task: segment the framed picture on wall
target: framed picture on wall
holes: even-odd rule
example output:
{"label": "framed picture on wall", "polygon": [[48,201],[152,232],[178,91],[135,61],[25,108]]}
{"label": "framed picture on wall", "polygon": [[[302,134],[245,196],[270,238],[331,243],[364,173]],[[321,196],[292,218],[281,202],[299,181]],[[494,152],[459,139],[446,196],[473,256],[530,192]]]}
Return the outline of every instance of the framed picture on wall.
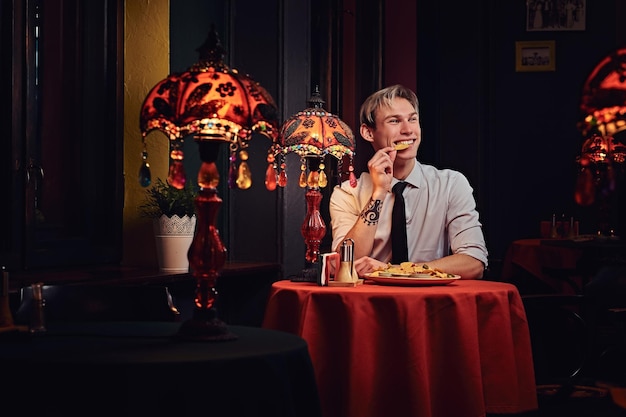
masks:
{"label": "framed picture on wall", "polygon": [[527,8],[526,31],[585,31],[586,4],[586,0],[526,0]]}
{"label": "framed picture on wall", "polygon": [[555,41],[518,41],[516,44],[516,63],[515,67],[517,72],[530,72],[555,71]]}

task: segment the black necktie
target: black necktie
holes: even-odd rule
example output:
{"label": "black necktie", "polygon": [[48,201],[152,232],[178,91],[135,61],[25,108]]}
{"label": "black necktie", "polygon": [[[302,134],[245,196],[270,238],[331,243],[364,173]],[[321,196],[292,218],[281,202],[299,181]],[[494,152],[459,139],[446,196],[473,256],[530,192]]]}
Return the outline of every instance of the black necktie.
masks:
{"label": "black necktie", "polygon": [[395,199],[392,212],[392,226],[391,230],[392,250],[392,264],[398,264],[408,261],[407,239],[406,228],[405,202],[402,193],[407,184],[408,183],[400,181],[393,186],[392,191],[395,195]]}

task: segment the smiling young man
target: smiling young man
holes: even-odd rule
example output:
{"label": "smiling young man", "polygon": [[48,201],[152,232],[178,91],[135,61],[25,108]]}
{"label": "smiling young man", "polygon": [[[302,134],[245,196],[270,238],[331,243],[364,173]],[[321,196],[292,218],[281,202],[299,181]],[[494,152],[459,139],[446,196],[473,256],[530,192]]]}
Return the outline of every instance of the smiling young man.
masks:
{"label": "smiling young man", "polygon": [[344,239],[351,238],[355,241],[354,250],[355,268],[360,275],[385,267],[392,259],[391,231],[393,206],[396,199],[391,189],[400,181],[407,182],[402,194],[405,204],[406,239],[408,251],[405,261],[426,263],[431,267],[469,279],[481,278],[488,262],[488,254],[471,186],[464,175],[454,170],[443,170],[418,162],[416,158],[421,139],[421,130],[418,108],[418,100],[414,92],[400,85],[394,85],[378,91],[366,99],[360,110],[360,135],[373,145],[375,153],[368,163],[368,173],[362,173],[354,189],[347,181],[335,187],[329,202],[334,248],[338,249]]}

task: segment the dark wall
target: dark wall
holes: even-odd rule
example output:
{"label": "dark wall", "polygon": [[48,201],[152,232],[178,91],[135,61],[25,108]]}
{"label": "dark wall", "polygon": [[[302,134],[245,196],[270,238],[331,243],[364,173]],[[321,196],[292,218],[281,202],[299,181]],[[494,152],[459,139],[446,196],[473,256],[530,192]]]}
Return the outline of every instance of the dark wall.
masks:
{"label": "dark wall", "polygon": [[[486,0],[460,4],[453,14],[446,5],[428,1],[418,1],[418,93],[420,97],[424,142],[419,158],[443,167],[453,167],[466,173],[474,187],[491,257],[494,261],[501,260],[510,242],[515,239],[539,237],[539,222],[550,218],[553,213],[581,218],[581,231],[587,233],[596,230],[592,210],[576,206],[573,197],[576,174],[575,158],[579,154],[583,138],[577,128],[581,90],[587,76],[602,58],[618,47],[616,5],[614,0],[587,0],[586,31],[526,31],[526,1],[510,1]],[[515,41],[555,40],[556,70],[547,72],[515,72]]]}
{"label": "dark wall", "polygon": [[[553,213],[580,218],[582,233],[593,233],[596,226],[592,209],[584,209],[576,205],[573,198],[577,167],[575,161],[584,139],[577,127],[580,117],[579,108],[583,83],[599,61],[619,46],[616,34],[617,19],[615,13],[615,0],[595,0],[587,2],[586,31],[525,32],[525,11],[522,2],[516,8],[500,10],[502,2],[494,1],[497,12],[517,24],[508,24],[496,18],[493,32],[503,34],[494,38],[492,55],[494,55],[493,100],[490,112],[494,127],[491,132],[493,153],[496,158],[490,189],[490,214],[494,220],[490,235],[492,247],[502,252],[510,240],[525,237],[537,237],[539,220],[548,220]],[[514,42],[519,40],[555,40],[556,70],[552,72],[514,72]]]}

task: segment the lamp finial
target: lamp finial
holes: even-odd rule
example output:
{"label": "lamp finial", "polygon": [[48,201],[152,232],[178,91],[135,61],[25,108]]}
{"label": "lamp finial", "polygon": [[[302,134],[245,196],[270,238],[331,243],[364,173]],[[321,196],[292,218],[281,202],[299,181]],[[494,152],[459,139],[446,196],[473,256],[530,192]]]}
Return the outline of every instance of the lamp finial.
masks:
{"label": "lamp finial", "polygon": [[316,85],[313,93],[308,103],[310,107],[315,108],[323,108],[325,101],[323,100],[319,91],[319,86]]}
{"label": "lamp finial", "polygon": [[215,24],[211,24],[211,27],[208,34],[207,38],[201,46],[196,49],[199,54],[199,61],[203,63],[222,63],[225,55],[225,50],[222,46],[221,41],[215,28]]}

